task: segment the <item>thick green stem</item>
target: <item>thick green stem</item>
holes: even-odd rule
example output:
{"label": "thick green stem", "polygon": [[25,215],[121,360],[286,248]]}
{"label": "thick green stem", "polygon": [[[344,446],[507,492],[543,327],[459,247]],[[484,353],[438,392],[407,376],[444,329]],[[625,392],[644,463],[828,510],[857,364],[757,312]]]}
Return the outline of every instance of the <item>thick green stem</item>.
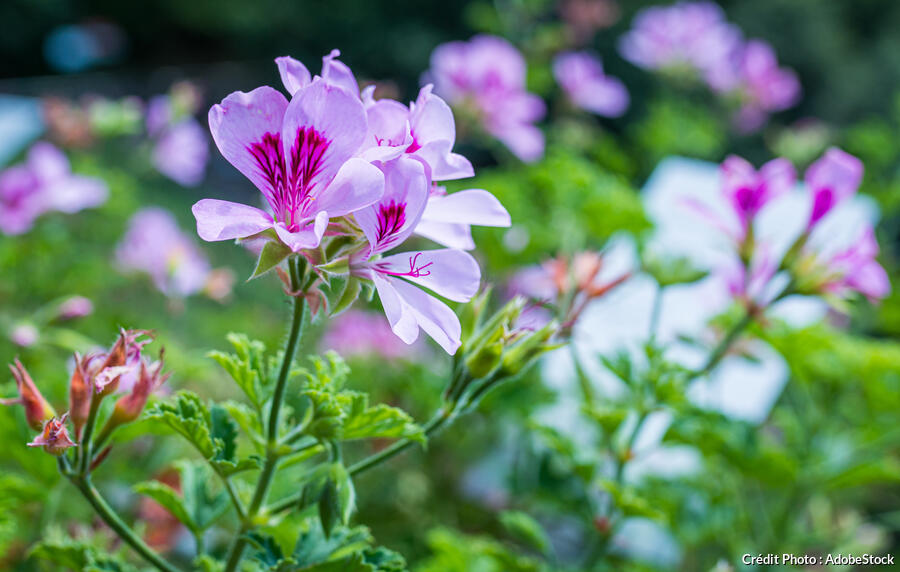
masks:
{"label": "thick green stem", "polygon": [[152,549],[126,524],[108,504],[92,484],[89,476],[74,473],[70,470],[68,462],[65,458],[59,458],[59,464],[60,470],[81,493],[104,522],[126,543],[145,560],[159,570],[165,572],[179,572],[177,568],[165,560]]}
{"label": "thick green stem", "polygon": [[[276,451],[280,416],[286,387],[297,346],[302,334],[306,304],[305,298],[301,295],[293,298],[293,310],[290,330],[284,351],[283,359],[274,390],[268,425],[268,452],[251,503],[242,520],[242,524],[228,551],[225,572],[234,572],[240,564],[247,541],[246,533],[256,527],[256,521],[264,504],[281,456]],[[292,290],[296,292],[301,288],[300,274],[297,261],[293,258],[288,260]]]}

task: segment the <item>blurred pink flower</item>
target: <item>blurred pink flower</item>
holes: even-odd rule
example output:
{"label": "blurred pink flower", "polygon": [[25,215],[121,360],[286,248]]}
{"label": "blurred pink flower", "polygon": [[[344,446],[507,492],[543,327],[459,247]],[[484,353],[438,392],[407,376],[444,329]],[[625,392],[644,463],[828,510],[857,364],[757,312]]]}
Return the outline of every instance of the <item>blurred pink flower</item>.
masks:
{"label": "blurred pink flower", "polygon": [[810,230],[837,205],[855,194],[862,180],[864,167],[859,159],[835,147],[831,147],[806,170],[804,178],[810,193],[813,204],[807,229]]}
{"label": "blurred pink flower", "polygon": [[145,121],[148,134],[156,140],[152,155],[153,164],[160,173],[179,184],[186,187],[196,186],[202,182],[209,157],[209,145],[205,131],[191,114],[177,114],[172,96],[162,95],[151,99],[147,107]]}
{"label": "blurred pink flower", "polygon": [[629,95],[622,81],[605,75],[600,58],[586,52],[562,52],[555,57],[553,63],[553,72],[556,80],[576,106],[595,114],[612,117],[617,117],[623,114],[629,105]]}
{"label": "blurred pink flower", "polygon": [[463,250],[447,249],[399,253],[378,257],[401,243],[412,234],[426,206],[430,185],[424,163],[413,158],[401,157],[380,165],[385,177],[385,189],[383,197],[373,205],[356,212],[354,216],[369,242],[369,247],[351,259],[351,272],[357,276],[373,281],[393,331],[400,339],[409,344],[417,339],[421,327],[448,353],[453,354],[460,345],[461,327],[458,317],[447,305],[414,285],[423,286],[450,300],[466,303],[476,293],[480,283],[480,270],[474,258]]}
{"label": "blurred pink flower", "polygon": [[479,35],[466,42],[452,42],[440,45],[432,52],[429,76],[435,84],[435,91],[454,105],[473,106],[485,130],[505,144],[518,157],[527,163],[542,158],[544,150],[544,135],[534,124],[544,117],[546,109],[542,99],[526,91],[526,63],[519,51],[505,39],[495,36]]}
{"label": "blurred pink flower", "polygon": [[[737,68],[737,76],[727,91],[735,91],[739,93],[742,105],[736,117],[737,124],[743,131],[752,131],[760,127],[770,113],[790,108],[800,100],[802,90],[795,72],[788,68],[779,67],[775,52],[769,44],[759,40],[749,40],[743,48]],[[719,91],[729,87],[727,82],[717,87]]]}
{"label": "blurred pink flower", "polygon": [[750,163],[740,157],[732,155],[723,162],[720,169],[722,185],[722,191],[727,198],[740,223],[742,231],[738,238],[742,241],[754,218],[766,204],[789,191],[796,182],[796,174],[793,166],[787,159],[779,158],[767,162],[757,172]]}
{"label": "blurred pink flower", "polygon": [[71,174],[69,161],[61,151],[49,143],[39,142],[31,148],[24,163],[10,167],[0,173],[0,232],[9,235],[16,235],[28,231],[37,217],[49,211],[72,213],[103,204],[107,200],[108,192],[106,184],[100,179]]}
{"label": "blurred pink flower", "polygon": [[377,355],[387,359],[408,358],[414,356],[417,352],[416,346],[407,345],[394,334],[388,322],[383,316],[360,310],[351,309],[332,320],[327,331],[320,342],[320,347],[324,350],[334,350],[344,357]]}
{"label": "blurred pink flower", "polygon": [[29,347],[34,345],[39,340],[39,332],[36,326],[30,323],[21,323],[14,326],[10,332],[9,335],[10,340],[16,345],[20,347]]}
{"label": "blurred pink flower", "polygon": [[79,318],[89,315],[93,312],[93,304],[88,298],[81,296],[71,296],[59,304],[58,311],[58,318],[64,320]]}
{"label": "blurred pink flower", "polygon": [[844,250],[823,261],[828,273],[822,290],[843,299],[853,292],[858,292],[873,302],[885,298],[891,291],[890,281],[885,269],[875,260],[880,250],[872,228],[868,226],[862,230],[857,241]]}
{"label": "blurred pink flower", "polygon": [[148,207],[137,212],[130,220],[127,232],[116,248],[116,263],[120,270],[144,272],[150,276],[154,284],[163,294],[173,297],[185,297],[204,290],[210,271],[209,261],[189,236],[182,232],[173,216],[166,210],[154,207]]}
{"label": "blurred pink flower", "polygon": [[631,29],[620,40],[619,48],[625,59],[642,68],[656,70],[692,70],[706,80],[733,66],[735,54],[741,45],[741,33],[736,27],[726,21],[722,8],[711,2],[679,2],[670,6],[655,6],[641,10],[634,19]]}

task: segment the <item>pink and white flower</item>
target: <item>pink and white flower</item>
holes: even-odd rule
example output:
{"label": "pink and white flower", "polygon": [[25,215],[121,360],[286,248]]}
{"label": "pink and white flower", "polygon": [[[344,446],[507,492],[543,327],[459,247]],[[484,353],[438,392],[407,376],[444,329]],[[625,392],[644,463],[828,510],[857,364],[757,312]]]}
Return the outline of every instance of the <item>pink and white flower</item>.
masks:
{"label": "pink and white flower", "polygon": [[855,194],[862,180],[863,174],[863,164],[859,159],[833,146],[827,150],[823,156],[816,161],[807,169],[804,178],[812,199],[812,207],[807,230],[811,230],[836,206],[851,197]]}
{"label": "pink and white flower", "polygon": [[417,287],[422,286],[451,301],[466,302],[476,293],[480,282],[480,270],[474,258],[463,250],[449,249],[395,253],[385,256],[381,255],[399,245],[412,234],[427,204],[430,185],[425,165],[420,161],[405,156],[381,165],[385,178],[385,193],[379,201],[354,215],[368,242],[368,247],[351,260],[351,272],[356,276],[373,281],[393,332],[408,345],[417,339],[421,327],[445,350],[452,355],[460,345],[461,327],[456,314],[445,304]]}
{"label": "pink and white flower", "polygon": [[498,139],[523,161],[530,162],[541,158],[544,150],[544,135],[534,124],[544,117],[546,110],[543,99],[526,91],[526,63],[519,51],[505,39],[495,36],[479,35],[466,42],[451,42],[438,46],[432,53],[429,74],[434,83],[436,92],[444,97],[453,105],[468,105],[474,108],[485,130]]}
{"label": "pink and white flower", "polygon": [[225,158],[255,184],[263,194],[272,212],[228,201],[204,199],[194,205],[198,234],[207,241],[247,238],[271,229],[292,252],[318,247],[330,219],[349,214],[375,202],[383,192],[383,175],[375,166],[355,156],[365,138],[368,128],[365,110],[359,96],[321,78],[315,78],[309,84],[297,86],[290,103],[281,93],[266,85],[248,93],[234,92],[210,110],[209,117],[213,138]]}

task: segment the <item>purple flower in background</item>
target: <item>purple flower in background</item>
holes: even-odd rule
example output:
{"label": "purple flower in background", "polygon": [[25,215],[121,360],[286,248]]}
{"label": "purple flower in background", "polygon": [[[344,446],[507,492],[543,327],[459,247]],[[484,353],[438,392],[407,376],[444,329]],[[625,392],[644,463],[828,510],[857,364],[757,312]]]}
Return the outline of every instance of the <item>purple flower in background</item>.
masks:
{"label": "purple flower in background", "polygon": [[37,343],[40,336],[40,334],[36,326],[30,323],[19,323],[13,327],[9,333],[10,340],[16,345],[20,347],[30,347]]}
{"label": "purple flower in background", "polygon": [[39,142],[31,148],[24,163],[10,167],[0,173],[0,232],[9,235],[21,234],[30,229],[35,219],[46,212],[59,211],[72,214],[86,208],[96,207],[104,203],[108,195],[106,184],[98,178],[80,176],[72,173],[68,159],[59,149],[46,142]]}
{"label": "purple flower in background", "polygon": [[822,290],[843,299],[853,292],[857,292],[863,295],[872,302],[882,299],[890,293],[891,287],[887,273],[881,265],[875,260],[880,249],[871,226],[866,226],[856,241],[846,249],[832,256],[825,261],[828,276]]}
{"label": "purple flower in background", "polygon": [[580,108],[595,114],[612,117],[617,117],[623,114],[629,105],[629,95],[624,85],[618,79],[606,76],[599,58],[587,52],[562,52],[555,57],[553,63],[553,72],[556,80],[573,103]]}
{"label": "purple flower in background", "polygon": [[539,97],[526,91],[526,63],[521,54],[506,40],[498,37],[481,35],[473,38],[468,42],[451,42],[438,46],[432,53],[429,74],[435,85],[436,92],[455,105],[469,105],[475,109],[485,130],[505,144],[517,157],[528,162],[540,159],[544,150],[544,138],[542,132],[533,124],[545,116],[545,104]]}
{"label": "purple flower in background", "polygon": [[204,199],[193,205],[198,233],[204,240],[213,241],[250,237],[272,228],[280,240],[294,252],[318,246],[330,218],[349,214],[376,201],[383,191],[383,175],[375,166],[354,156],[362,144],[368,129],[365,110],[359,96],[317,77],[311,83],[297,88],[290,102],[279,92],[265,85],[248,93],[234,92],[209,111],[210,126],[215,142],[225,158],[255,184],[264,195],[272,213],[245,205],[222,200]]}
{"label": "purple flower in background", "polygon": [[767,162],[757,172],[750,163],[740,157],[732,155],[723,162],[720,169],[722,185],[722,191],[726,196],[741,225],[742,232],[739,238],[743,238],[754,218],[767,203],[789,191],[795,183],[796,175],[794,167],[788,160],[780,158]]}
{"label": "purple flower in background", "polygon": [[477,292],[480,281],[480,270],[474,258],[463,250],[447,249],[399,253],[378,257],[408,239],[419,222],[428,200],[430,184],[424,163],[413,158],[402,157],[381,165],[385,178],[385,194],[374,205],[356,212],[354,216],[369,242],[369,247],[351,260],[352,274],[373,281],[392,329],[399,338],[410,345],[417,337],[421,327],[448,353],[453,354],[460,345],[461,327],[456,314],[445,304],[417,287],[423,286],[450,300],[466,302]]}
{"label": "purple flower in background", "polygon": [[71,296],[60,303],[57,310],[58,317],[62,320],[67,320],[79,318],[87,316],[91,314],[94,308],[91,300],[83,296]]}
{"label": "purple flower in background", "polygon": [[511,223],[510,215],[497,198],[487,191],[480,189],[470,189],[448,194],[444,187],[433,185],[424,210],[414,232],[419,235],[451,248],[470,250],[475,247],[471,232],[471,226],[509,227]]}
{"label": "purple flower in background", "polygon": [[634,19],[631,30],[622,37],[619,47],[623,57],[639,67],[656,70],[693,70],[706,79],[733,67],[735,54],[741,43],[741,32],[726,21],[722,9],[712,2],[680,2],[670,6],[655,6],[640,11]]}
{"label": "purple flower in background", "polygon": [[811,230],[837,205],[855,194],[862,180],[864,167],[859,159],[835,147],[830,147],[824,155],[812,164],[805,173],[805,182],[811,194],[812,202],[812,207],[807,230]]}
{"label": "purple flower in background", "polygon": [[417,349],[404,343],[394,334],[389,325],[382,316],[361,310],[352,309],[336,317],[330,323],[327,331],[321,341],[320,345],[323,350],[333,350],[346,357],[355,356],[366,356],[377,355],[387,359],[407,358],[413,356]]}
{"label": "purple flower in background", "polygon": [[182,186],[191,187],[199,185],[203,180],[209,156],[209,147],[205,132],[198,122],[192,118],[187,118],[166,130],[159,139],[153,151],[153,162],[158,171]]}
{"label": "purple flower in background", "polygon": [[208,260],[189,237],[179,228],[175,219],[169,212],[161,208],[149,207],[138,211],[130,220],[127,232],[116,248],[116,263],[120,270],[142,272],[148,274],[156,287],[164,294],[171,297],[185,297],[196,293],[204,289],[211,271]]}
{"label": "purple flower in background", "polygon": [[765,121],[769,113],[786,109],[796,104],[801,95],[801,87],[795,72],[788,68],[779,67],[775,52],[769,44],[759,40],[752,40],[747,42],[741,53],[736,88],[740,94],[743,104],[736,117],[737,125],[745,131],[751,131],[760,127]]}

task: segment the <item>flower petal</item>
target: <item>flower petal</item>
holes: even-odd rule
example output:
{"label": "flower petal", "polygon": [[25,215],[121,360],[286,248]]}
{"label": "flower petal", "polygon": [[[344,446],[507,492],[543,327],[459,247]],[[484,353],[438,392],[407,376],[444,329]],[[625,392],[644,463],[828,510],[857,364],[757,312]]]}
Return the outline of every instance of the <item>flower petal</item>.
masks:
{"label": "flower petal", "polygon": [[401,340],[408,344],[413,343],[418,337],[419,328],[414,315],[410,310],[407,304],[403,301],[390,281],[376,274],[372,277],[386,315],[393,331]]}
{"label": "flower petal", "polygon": [[[235,92],[226,97],[221,104],[214,105],[209,111],[209,121],[211,134],[222,155],[235,167],[255,184],[267,197],[271,197],[277,187],[277,179],[284,168],[284,158],[277,144],[288,102],[280,92],[268,86],[263,86],[248,93]],[[266,169],[258,158],[263,158],[272,169]]]}
{"label": "flower petal", "polygon": [[425,287],[448,299],[460,302],[468,301],[479,290],[481,274],[478,264],[472,256],[465,251],[453,249],[442,249],[417,252],[407,252],[390,255],[375,263],[375,271],[388,272]]}
{"label": "flower petal", "polygon": [[333,85],[340,87],[359,97],[359,88],[358,83],[349,67],[345,64],[337,59],[340,55],[340,51],[334,48],[329,55],[323,57],[323,62],[321,75],[324,80]]}
{"label": "flower petal", "polygon": [[311,74],[304,64],[293,58],[288,56],[283,56],[275,59],[283,84],[288,93],[292,95],[302,88],[310,84],[311,80]]}
{"label": "flower petal", "polygon": [[451,152],[455,141],[455,124],[452,110],[441,98],[433,94],[431,84],[422,88],[409,116],[410,127],[414,143],[414,153],[424,159],[431,166],[433,180],[448,180],[469,177],[475,174],[470,162],[465,157]]}
{"label": "flower petal", "polygon": [[65,213],[74,213],[86,208],[92,208],[103,204],[108,198],[108,189],[106,183],[101,179],[97,178],[71,175],[52,184],[45,189],[45,196],[46,206]]}
{"label": "flower petal", "polygon": [[337,217],[349,214],[371,205],[380,199],[384,193],[385,179],[384,175],[380,169],[362,159],[356,158],[350,158],[340,169],[328,187],[317,195],[314,207],[318,210],[328,211],[330,217]]}
{"label": "flower petal", "polygon": [[193,205],[192,211],[197,221],[197,233],[205,241],[217,241],[248,237],[272,227],[273,223],[272,217],[267,213],[259,209],[247,205],[214,199],[203,199]]}
{"label": "flower petal", "polygon": [[810,166],[805,173],[805,181],[811,190],[815,191],[826,188],[830,189],[835,195],[835,204],[855,193],[861,182],[864,168],[862,162],[857,158],[835,147],[830,147],[824,155]]}
{"label": "flower petal", "polygon": [[414,233],[447,247],[457,249],[470,250],[475,248],[475,243],[472,236],[470,225],[438,222],[427,220],[423,218],[419,222],[415,229]]}
{"label": "flower petal", "polygon": [[429,221],[451,223],[461,223],[473,225],[501,227],[509,227],[511,223],[510,215],[496,197],[487,191],[479,189],[469,189],[445,195],[435,195],[430,197],[424,211],[422,218]]}
{"label": "flower petal", "polygon": [[307,221],[301,230],[293,232],[289,231],[282,223],[275,224],[274,228],[280,240],[294,252],[298,252],[304,249],[309,249],[318,247],[320,243],[328,224],[329,218],[328,212],[323,211],[319,211],[313,221]]}
{"label": "flower petal", "polygon": [[316,78],[310,85],[297,92],[285,111],[282,132],[282,143],[285,157],[290,157],[289,175],[309,188],[324,187],[335,176],[342,165],[354,155],[364,141],[367,131],[366,112],[358,97],[341,88]]}
{"label": "flower petal", "polygon": [[389,280],[400,299],[405,303],[405,310],[411,312],[419,326],[430,336],[449,354],[454,354],[461,344],[461,327],[458,317],[447,305],[413,285],[399,280]]}
{"label": "flower petal", "polygon": [[[380,200],[370,207],[356,211],[354,215],[373,249],[373,253],[383,252],[402,242],[411,234],[418,223],[424,210],[428,195],[429,183],[423,162],[408,156],[404,156],[379,166],[384,174],[384,192]],[[389,225],[386,218],[390,214],[394,215]]]}

